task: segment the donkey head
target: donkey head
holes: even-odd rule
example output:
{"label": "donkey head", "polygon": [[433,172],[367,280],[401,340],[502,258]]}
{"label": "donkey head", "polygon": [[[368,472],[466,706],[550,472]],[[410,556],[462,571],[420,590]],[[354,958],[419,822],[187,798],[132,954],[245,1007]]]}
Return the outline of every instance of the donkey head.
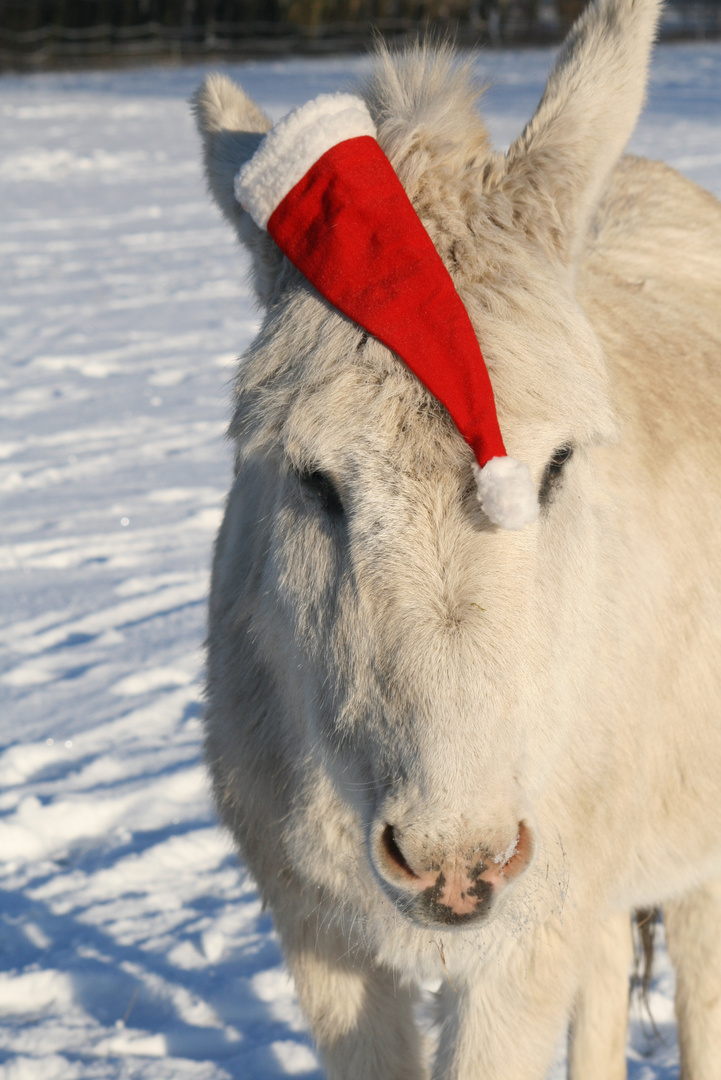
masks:
{"label": "donkey head", "polygon": [[593,470],[594,449],[615,439],[615,423],[601,345],[576,295],[576,275],[600,199],[641,107],[656,7],[633,0],[596,0],[564,45],[534,118],[506,155],[493,152],[479,115],[470,64],[457,64],[449,50],[416,47],[396,56],[382,52],[363,94],[384,149],[464,301],[486,360],[508,451],[529,465],[541,505],[538,520],[515,533],[492,526],[475,497],[471,452],[443,407],[389,349],[326,303],[242,209],[232,193],[235,176],[271,124],[238,87],[222,76],[210,77],[195,99],[210,189],[252,256],[254,283],[265,315],[259,336],[240,363],[231,433],[236,445],[236,477],[218,544],[211,603],[210,711],[226,715],[208,741],[222,800],[232,800],[234,724],[247,730],[257,756],[270,752],[285,783],[305,786],[304,807],[314,802],[308,776],[322,776],[332,789],[336,815],[362,854],[360,869],[418,924],[461,924],[484,915],[529,866],[547,825],[549,784],[569,743],[595,650],[607,513]]}

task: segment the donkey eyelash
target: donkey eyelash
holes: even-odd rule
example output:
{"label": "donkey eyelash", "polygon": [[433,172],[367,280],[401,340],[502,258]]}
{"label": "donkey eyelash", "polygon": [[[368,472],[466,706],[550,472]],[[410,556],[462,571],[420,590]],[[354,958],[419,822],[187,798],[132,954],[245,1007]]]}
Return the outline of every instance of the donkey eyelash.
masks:
{"label": "donkey eyelash", "polygon": [[567,444],[556,449],[553,453],[548,463],[547,470],[552,471],[559,472],[563,467],[573,456],[574,450],[573,445]]}
{"label": "donkey eyelash", "polygon": [[342,518],[345,514],[343,503],[333,479],[324,471],[310,467],[305,469],[295,470],[300,484],[304,491],[315,499],[330,518]]}
{"label": "donkey eyelash", "polygon": [[552,500],[554,491],[560,483],[564,468],[574,455],[574,447],[570,444],[564,444],[556,449],[551,456],[545,469],[539,492],[539,503],[543,506],[549,505]]}

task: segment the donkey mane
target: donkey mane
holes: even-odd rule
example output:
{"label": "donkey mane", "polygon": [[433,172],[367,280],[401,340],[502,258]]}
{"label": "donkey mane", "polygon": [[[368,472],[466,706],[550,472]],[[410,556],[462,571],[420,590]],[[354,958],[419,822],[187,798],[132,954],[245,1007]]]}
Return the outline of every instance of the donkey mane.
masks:
{"label": "donkey mane", "polygon": [[461,59],[449,43],[436,44],[427,39],[397,51],[382,43],[376,47],[372,72],[360,89],[377,127],[379,140],[412,199],[414,188],[423,180],[423,167],[442,161],[446,171],[455,176],[474,171],[484,167],[492,153],[489,136],[478,110],[485,87],[479,81],[475,71],[475,55]]}

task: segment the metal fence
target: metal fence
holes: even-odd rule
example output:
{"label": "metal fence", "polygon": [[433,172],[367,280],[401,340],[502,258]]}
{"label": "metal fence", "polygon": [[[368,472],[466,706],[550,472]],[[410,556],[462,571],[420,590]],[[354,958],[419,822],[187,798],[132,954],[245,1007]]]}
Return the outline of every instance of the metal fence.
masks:
{"label": "metal fence", "polygon": [[[28,70],[46,67],[131,62],[146,58],[190,59],[206,56],[245,56],[266,53],[334,51],[361,47],[376,31],[389,38],[427,29],[452,34],[461,42],[506,43],[557,40],[583,8],[584,0],[0,0],[0,69]],[[706,37],[721,35],[721,0],[678,0],[667,11],[664,29],[668,35]]]}

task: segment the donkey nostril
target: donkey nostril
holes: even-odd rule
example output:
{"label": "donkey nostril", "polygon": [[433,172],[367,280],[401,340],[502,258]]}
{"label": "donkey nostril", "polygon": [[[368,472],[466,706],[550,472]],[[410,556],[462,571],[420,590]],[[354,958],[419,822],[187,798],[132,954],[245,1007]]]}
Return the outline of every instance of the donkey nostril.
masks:
{"label": "donkey nostril", "polygon": [[401,870],[405,874],[415,879],[419,876],[411,869],[395,839],[394,827],[388,823],[384,829],[381,837],[381,841],[385,854],[394,867]]}

